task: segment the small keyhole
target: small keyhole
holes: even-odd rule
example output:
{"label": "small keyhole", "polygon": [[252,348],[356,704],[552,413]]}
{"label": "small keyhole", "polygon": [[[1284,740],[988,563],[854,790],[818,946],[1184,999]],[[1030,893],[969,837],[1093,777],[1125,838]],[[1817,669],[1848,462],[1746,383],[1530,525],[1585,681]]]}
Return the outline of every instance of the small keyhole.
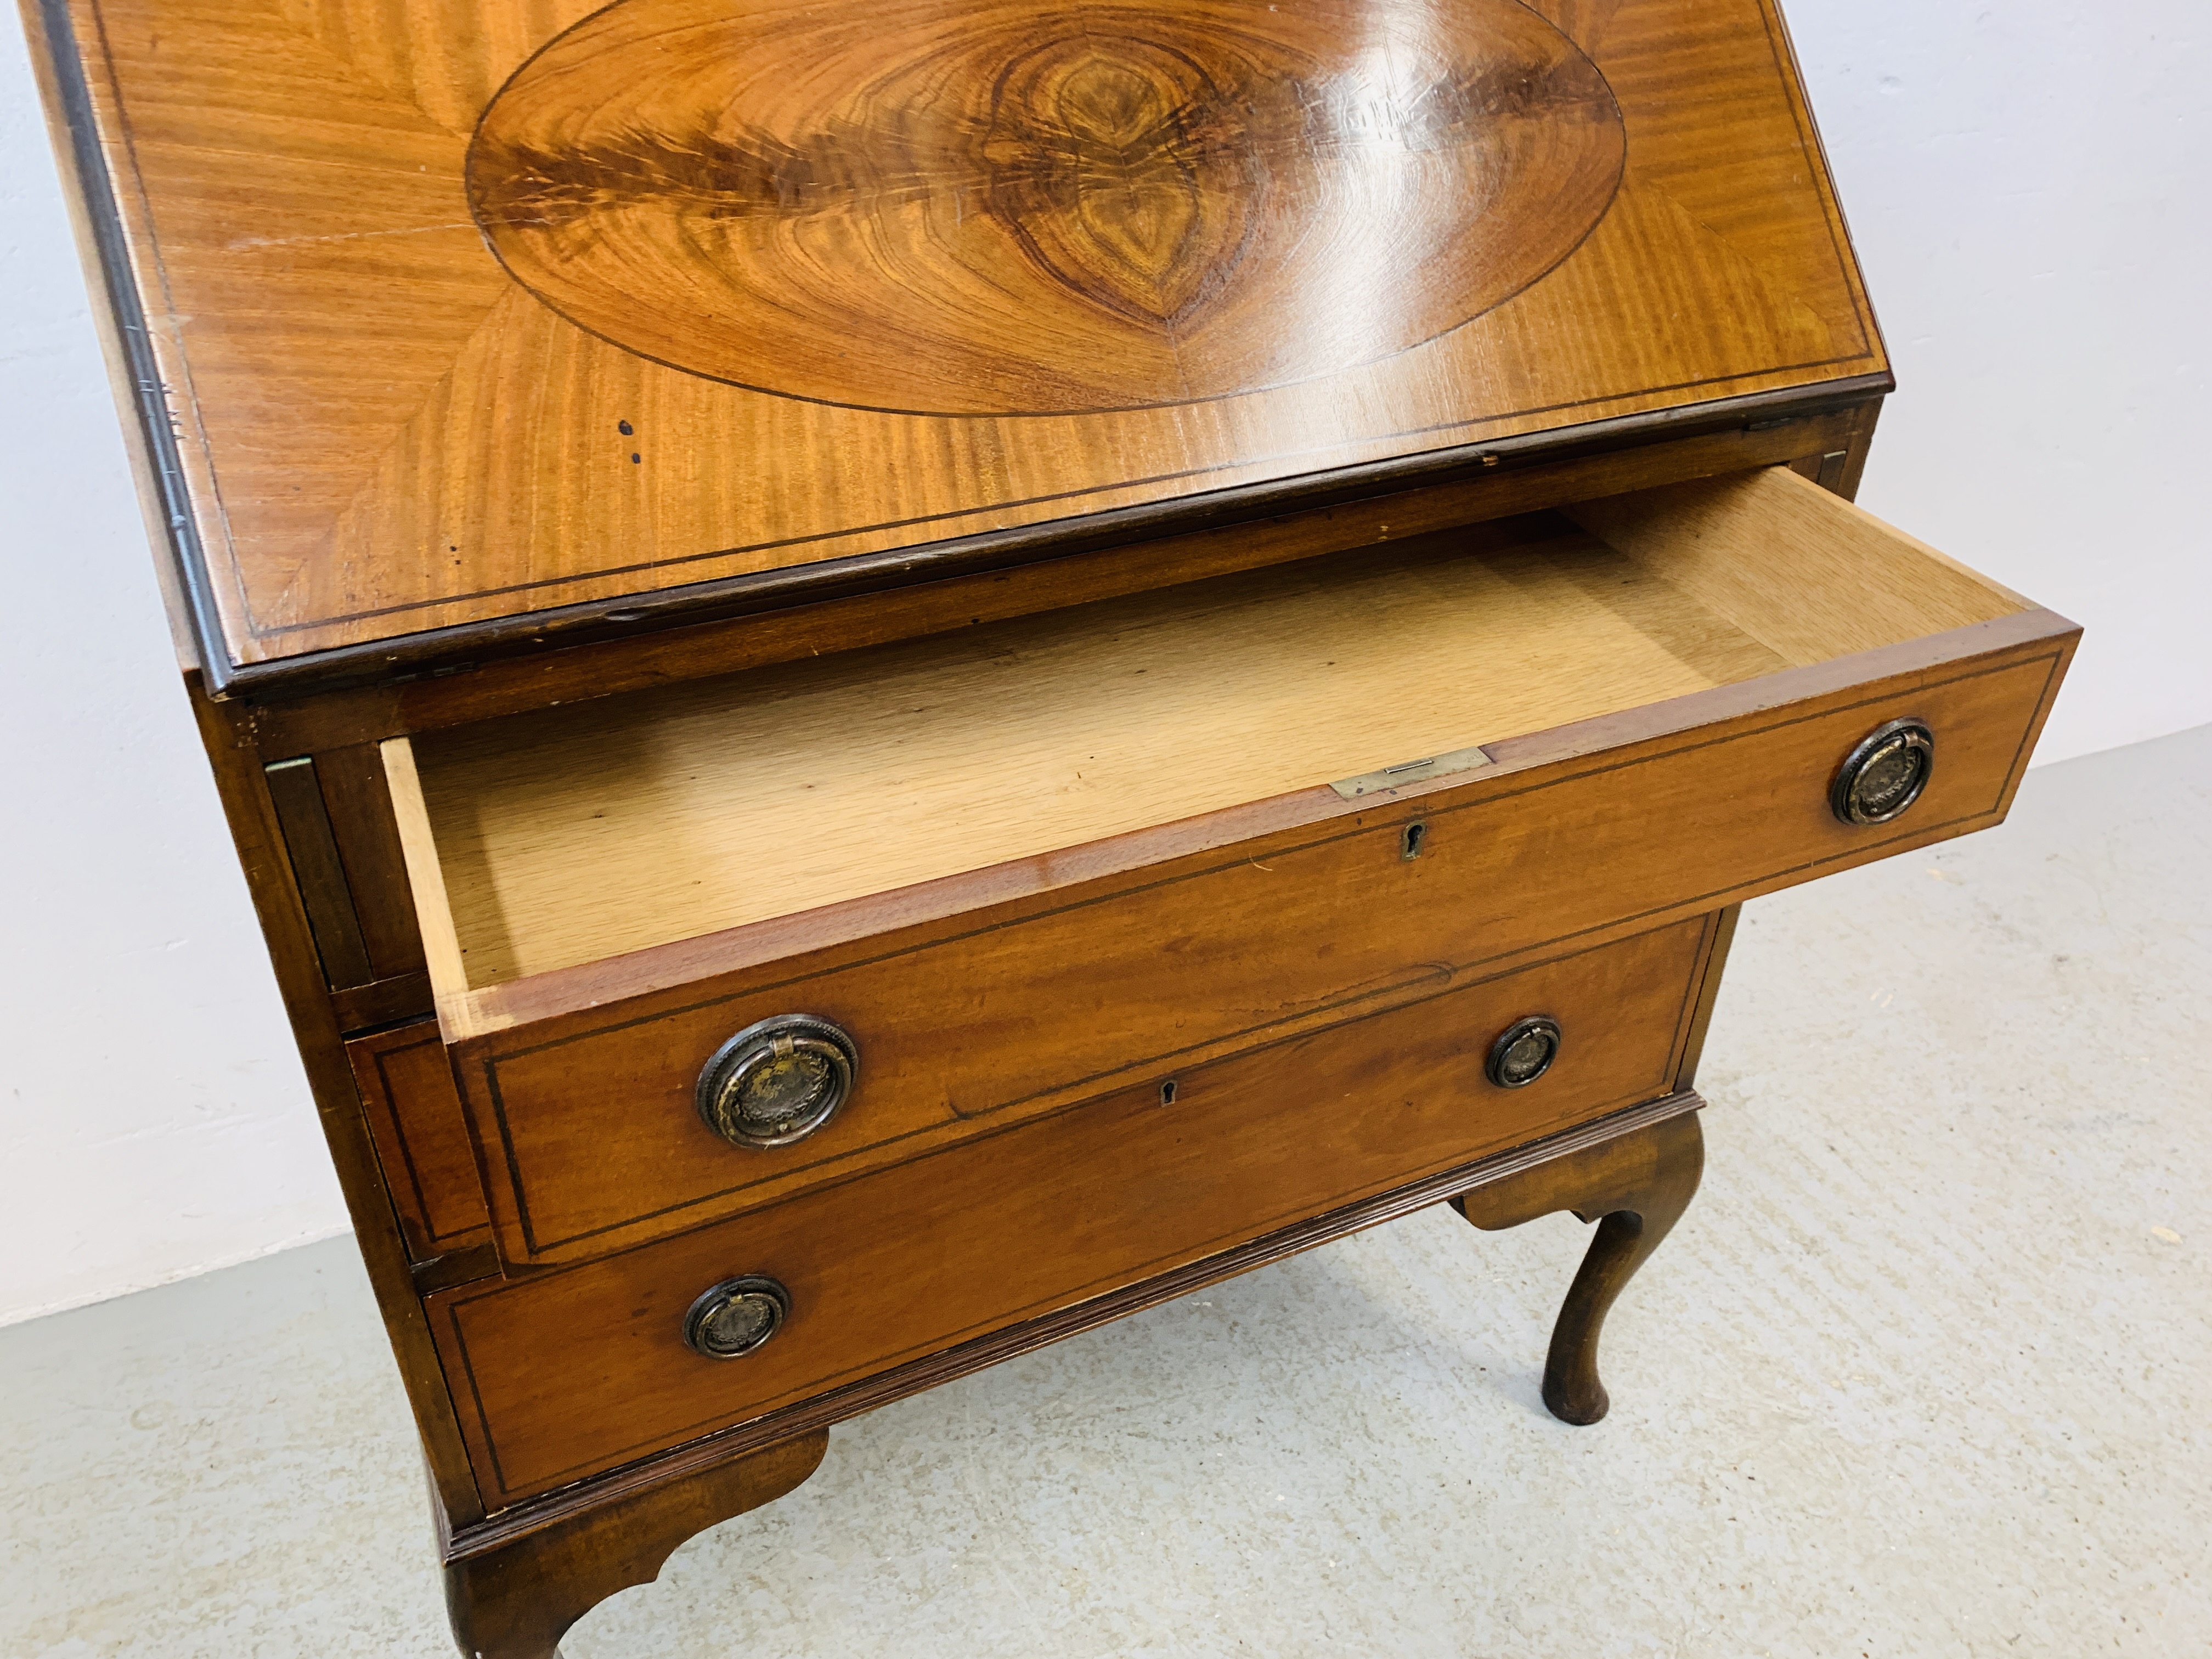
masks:
{"label": "small keyhole", "polygon": [[1178,1085],[1176,1080],[1169,1079],[1163,1082],[1160,1086],[1160,1102],[1164,1106],[1173,1105],[1176,1101]]}
{"label": "small keyhole", "polygon": [[1425,835],[1425,823],[1415,822],[1407,825],[1404,830],[1401,857],[1404,861],[1413,861],[1420,855]]}

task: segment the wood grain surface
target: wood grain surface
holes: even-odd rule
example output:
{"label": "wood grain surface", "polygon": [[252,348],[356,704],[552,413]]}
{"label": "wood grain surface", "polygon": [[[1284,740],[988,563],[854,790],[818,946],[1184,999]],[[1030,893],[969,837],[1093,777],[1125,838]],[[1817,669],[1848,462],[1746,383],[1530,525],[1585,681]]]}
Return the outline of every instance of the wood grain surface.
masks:
{"label": "wood grain surface", "polygon": [[349,893],[345,872],[312,757],[299,757],[267,768],[267,786],[282,827],[293,880],[307,913],[325,981],[333,988],[356,987],[375,978]]}
{"label": "wood grain surface", "polygon": [[[564,1009],[454,1042],[456,1068],[483,1157],[500,1248],[510,1262],[576,1260],[758,1206],[798,1188],[969,1138],[1000,1118],[1035,1116],[1119,1085],[1481,976],[1535,953],[1694,913],[1996,821],[2057,678],[2067,641],[2047,640],[1929,672],[1896,674],[1838,694],[1497,780],[1475,781],[1027,898],[955,910],[943,921],[896,929],[884,906],[853,938],[620,1000],[611,978],[580,975]],[[701,1066],[726,1037],[755,1019],[798,1011],[835,1019],[859,1042],[863,1079],[850,1106],[816,1137],[774,1151],[731,1148],[701,1125],[690,1097]],[[1827,810],[1826,785],[1841,757],[1873,726],[1905,714],[1933,724],[1942,756],[1926,795],[1894,825],[1845,827]],[[1402,857],[1407,822],[1425,825],[1419,857]]]}
{"label": "wood grain surface", "polygon": [[624,0],[569,29],[517,70],[484,112],[467,161],[472,211],[510,274],[567,319],[647,358],[713,379],[822,401],[912,413],[1060,414],[1188,402],[1306,380],[1389,357],[1467,322],[1542,276],[1589,234],[1620,186],[1626,143],[1618,106],[1590,58],[1518,0],[1471,0],[1442,11],[1415,0],[1345,0],[1283,9],[1256,0],[1110,5],[1049,13],[1030,0],[896,0],[861,11],[712,0]]}
{"label": "wood grain surface", "polygon": [[347,1050],[370,1127],[380,1164],[413,1261],[420,1265],[490,1241],[489,1220],[465,1115],[435,1021],[420,1021],[347,1043]]}
{"label": "wood grain surface", "polygon": [[[1177,1071],[1172,1105],[1155,1082],[858,1182],[836,1185],[730,1224],[556,1274],[431,1297],[432,1318],[456,1393],[470,1405],[471,1447],[486,1485],[511,1501],[1069,1304],[1106,1293],[1346,1203],[1668,1091],[1693,1008],[1706,922],[1693,920],[1228,1060]],[[772,1274],[790,1290],[793,1310],[786,1328],[755,1354],[732,1362],[701,1358],[682,1342],[684,1310],[710,1284],[744,1272]],[[1559,1060],[1537,1083],[1509,1091],[1486,1081],[1483,1060],[1498,1030],[1527,1012],[1550,1012],[1565,1032]]]}
{"label": "wood grain surface", "polygon": [[1809,664],[2032,608],[2032,602],[1787,468],[1772,468],[1577,504],[1566,514],[1641,562],[1663,571],[1671,585],[1734,622],[1791,665]]}
{"label": "wood grain surface", "polygon": [[827,1450],[827,1433],[817,1430],[647,1490],[635,1491],[592,1509],[503,1537],[501,1547],[471,1549],[469,1535],[449,1541],[446,1570],[447,1606],[454,1639],[469,1659],[560,1659],[560,1639],[594,1605],[624,1588],[652,1582],[677,1547],[692,1535],[784,1495],[811,1476]]}
{"label": "wood grain surface", "polygon": [[312,937],[309,920],[293,877],[265,768],[246,732],[243,706],[211,699],[195,674],[186,677],[185,690],[208,757],[311,1089],[338,1182],[421,1439],[434,1507],[441,1526],[465,1527],[483,1520],[485,1505],[455,1419],[455,1408],[432,1344],[401,1229]]}
{"label": "wood grain surface", "polygon": [[[1668,420],[1674,437],[1613,431],[1619,448],[1603,447],[1607,422],[1556,454],[1491,453],[1450,482],[1375,492],[1382,485],[1253,522],[1224,516],[1218,527],[1157,535],[1157,523],[1115,534],[1102,525],[1087,532],[1087,545],[1049,557],[1001,566],[971,545],[953,544],[872,575],[890,586],[777,592],[769,576],[739,596],[726,592],[699,611],[659,603],[689,621],[648,632],[594,639],[582,623],[573,639],[541,617],[537,632],[489,641],[486,624],[471,646],[485,658],[449,672],[349,685],[310,697],[256,699],[248,720],[265,753],[289,757],[427,731],[970,627],[1170,586],[1459,528],[1668,483],[1781,463],[1822,465],[1825,454],[1863,450],[1880,404],[1865,400],[1748,424],[1706,414]],[[435,641],[422,639],[406,648],[428,652]],[[404,656],[410,670],[431,659]]]}
{"label": "wood grain surface", "polygon": [[1448,534],[1349,568],[1290,567],[712,683],[510,720],[415,744],[426,804],[471,989],[1082,844],[1778,669],[1783,659],[1628,557],[1554,522],[1528,544],[1457,555],[1470,538]]}
{"label": "wood grain surface", "polygon": [[1274,568],[651,694],[602,701],[421,739],[413,749],[446,907],[425,921],[431,939],[453,933],[469,990],[1062,850],[1396,765],[1997,618],[2027,605],[1780,467],[1613,499],[1582,510],[1626,551],[1547,520],[1437,535],[1378,554]]}
{"label": "wood grain surface", "polygon": [[[1643,0],[1622,5],[1340,0],[1316,7],[903,3],[848,15],[773,0],[40,0],[90,195],[117,227],[107,248],[153,409],[143,434],[181,493],[174,526],[228,668],[879,552],[1740,395],[1887,373],[1780,27],[1769,0]],[[703,309],[753,320],[755,331],[692,329]]]}
{"label": "wood grain surface", "polygon": [[1581,1220],[1599,1224],[1595,1236],[1562,1305],[1550,1344],[1541,1395],[1555,1417],[1583,1426],[1602,1419],[1611,1403],[1597,1371],[1598,1346],[1605,1318],[1620,1295],[1680,1218],[1698,1187],[1703,1168],[1703,1130],[1695,1115],[1684,1114],[1632,1134],[1540,1164],[1517,1178],[1455,1197],[1452,1206],[1473,1224],[1491,1231],[1514,1226],[1556,1210],[1571,1209]]}

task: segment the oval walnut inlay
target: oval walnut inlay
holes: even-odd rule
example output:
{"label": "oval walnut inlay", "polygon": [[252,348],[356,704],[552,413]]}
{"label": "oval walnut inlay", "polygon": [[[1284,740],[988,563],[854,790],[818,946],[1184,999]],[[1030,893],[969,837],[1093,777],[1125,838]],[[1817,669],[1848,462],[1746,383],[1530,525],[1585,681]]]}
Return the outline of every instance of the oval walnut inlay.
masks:
{"label": "oval walnut inlay", "polygon": [[515,73],[484,112],[468,161],[471,204],[491,248],[514,277],[570,321],[630,350],[690,373],[785,395],[888,410],[978,415],[1091,411],[1208,399],[1333,374],[1401,352],[1491,309],[1551,270],[1602,216],[1620,177],[1626,140],[1614,100],[1594,64],[1564,34],[1516,0],[1409,0],[1359,4],[1225,0],[1073,9],[1030,0],[933,0],[831,8],[761,0],[620,0],[560,35]]}

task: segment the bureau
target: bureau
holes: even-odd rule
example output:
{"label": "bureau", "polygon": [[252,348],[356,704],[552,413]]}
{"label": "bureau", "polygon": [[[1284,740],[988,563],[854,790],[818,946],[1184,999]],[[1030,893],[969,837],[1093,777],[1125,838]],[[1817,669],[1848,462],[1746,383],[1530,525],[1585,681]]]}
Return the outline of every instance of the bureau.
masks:
{"label": "bureau", "polygon": [[1543,1362],[1546,1404],[1573,1424],[1606,1414],[1597,1348],[1606,1312],[1691,1202],[1701,1166],[1696,1065],[1742,901],[2001,821],[2063,678],[2078,630],[1851,503],[1890,375],[1777,10],[1765,0],[1203,0],[1189,5],[905,0],[851,15],[769,0],[389,6],[378,0],[30,0],[32,28],[195,708],[422,1438],[457,1640],[487,1659],[541,1659],[605,1595],[651,1577],[678,1543],[803,1482],[841,1419],[1227,1276],[1437,1203],[1487,1229],[1565,1209],[1596,1226]]}

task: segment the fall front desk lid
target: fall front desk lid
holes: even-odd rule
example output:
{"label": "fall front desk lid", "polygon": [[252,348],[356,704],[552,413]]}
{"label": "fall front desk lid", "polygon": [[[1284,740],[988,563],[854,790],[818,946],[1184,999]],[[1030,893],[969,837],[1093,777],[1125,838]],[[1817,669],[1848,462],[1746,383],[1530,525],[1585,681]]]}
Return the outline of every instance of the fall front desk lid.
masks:
{"label": "fall front desk lid", "polygon": [[46,0],[46,27],[110,274],[215,678],[291,661],[373,659],[380,644],[893,553],[1684,405],[1886,371],[1778,13],[1762,0],[1214,0],[1070,6],[1057,0],[898,0],[855,7],[729,0]]}

